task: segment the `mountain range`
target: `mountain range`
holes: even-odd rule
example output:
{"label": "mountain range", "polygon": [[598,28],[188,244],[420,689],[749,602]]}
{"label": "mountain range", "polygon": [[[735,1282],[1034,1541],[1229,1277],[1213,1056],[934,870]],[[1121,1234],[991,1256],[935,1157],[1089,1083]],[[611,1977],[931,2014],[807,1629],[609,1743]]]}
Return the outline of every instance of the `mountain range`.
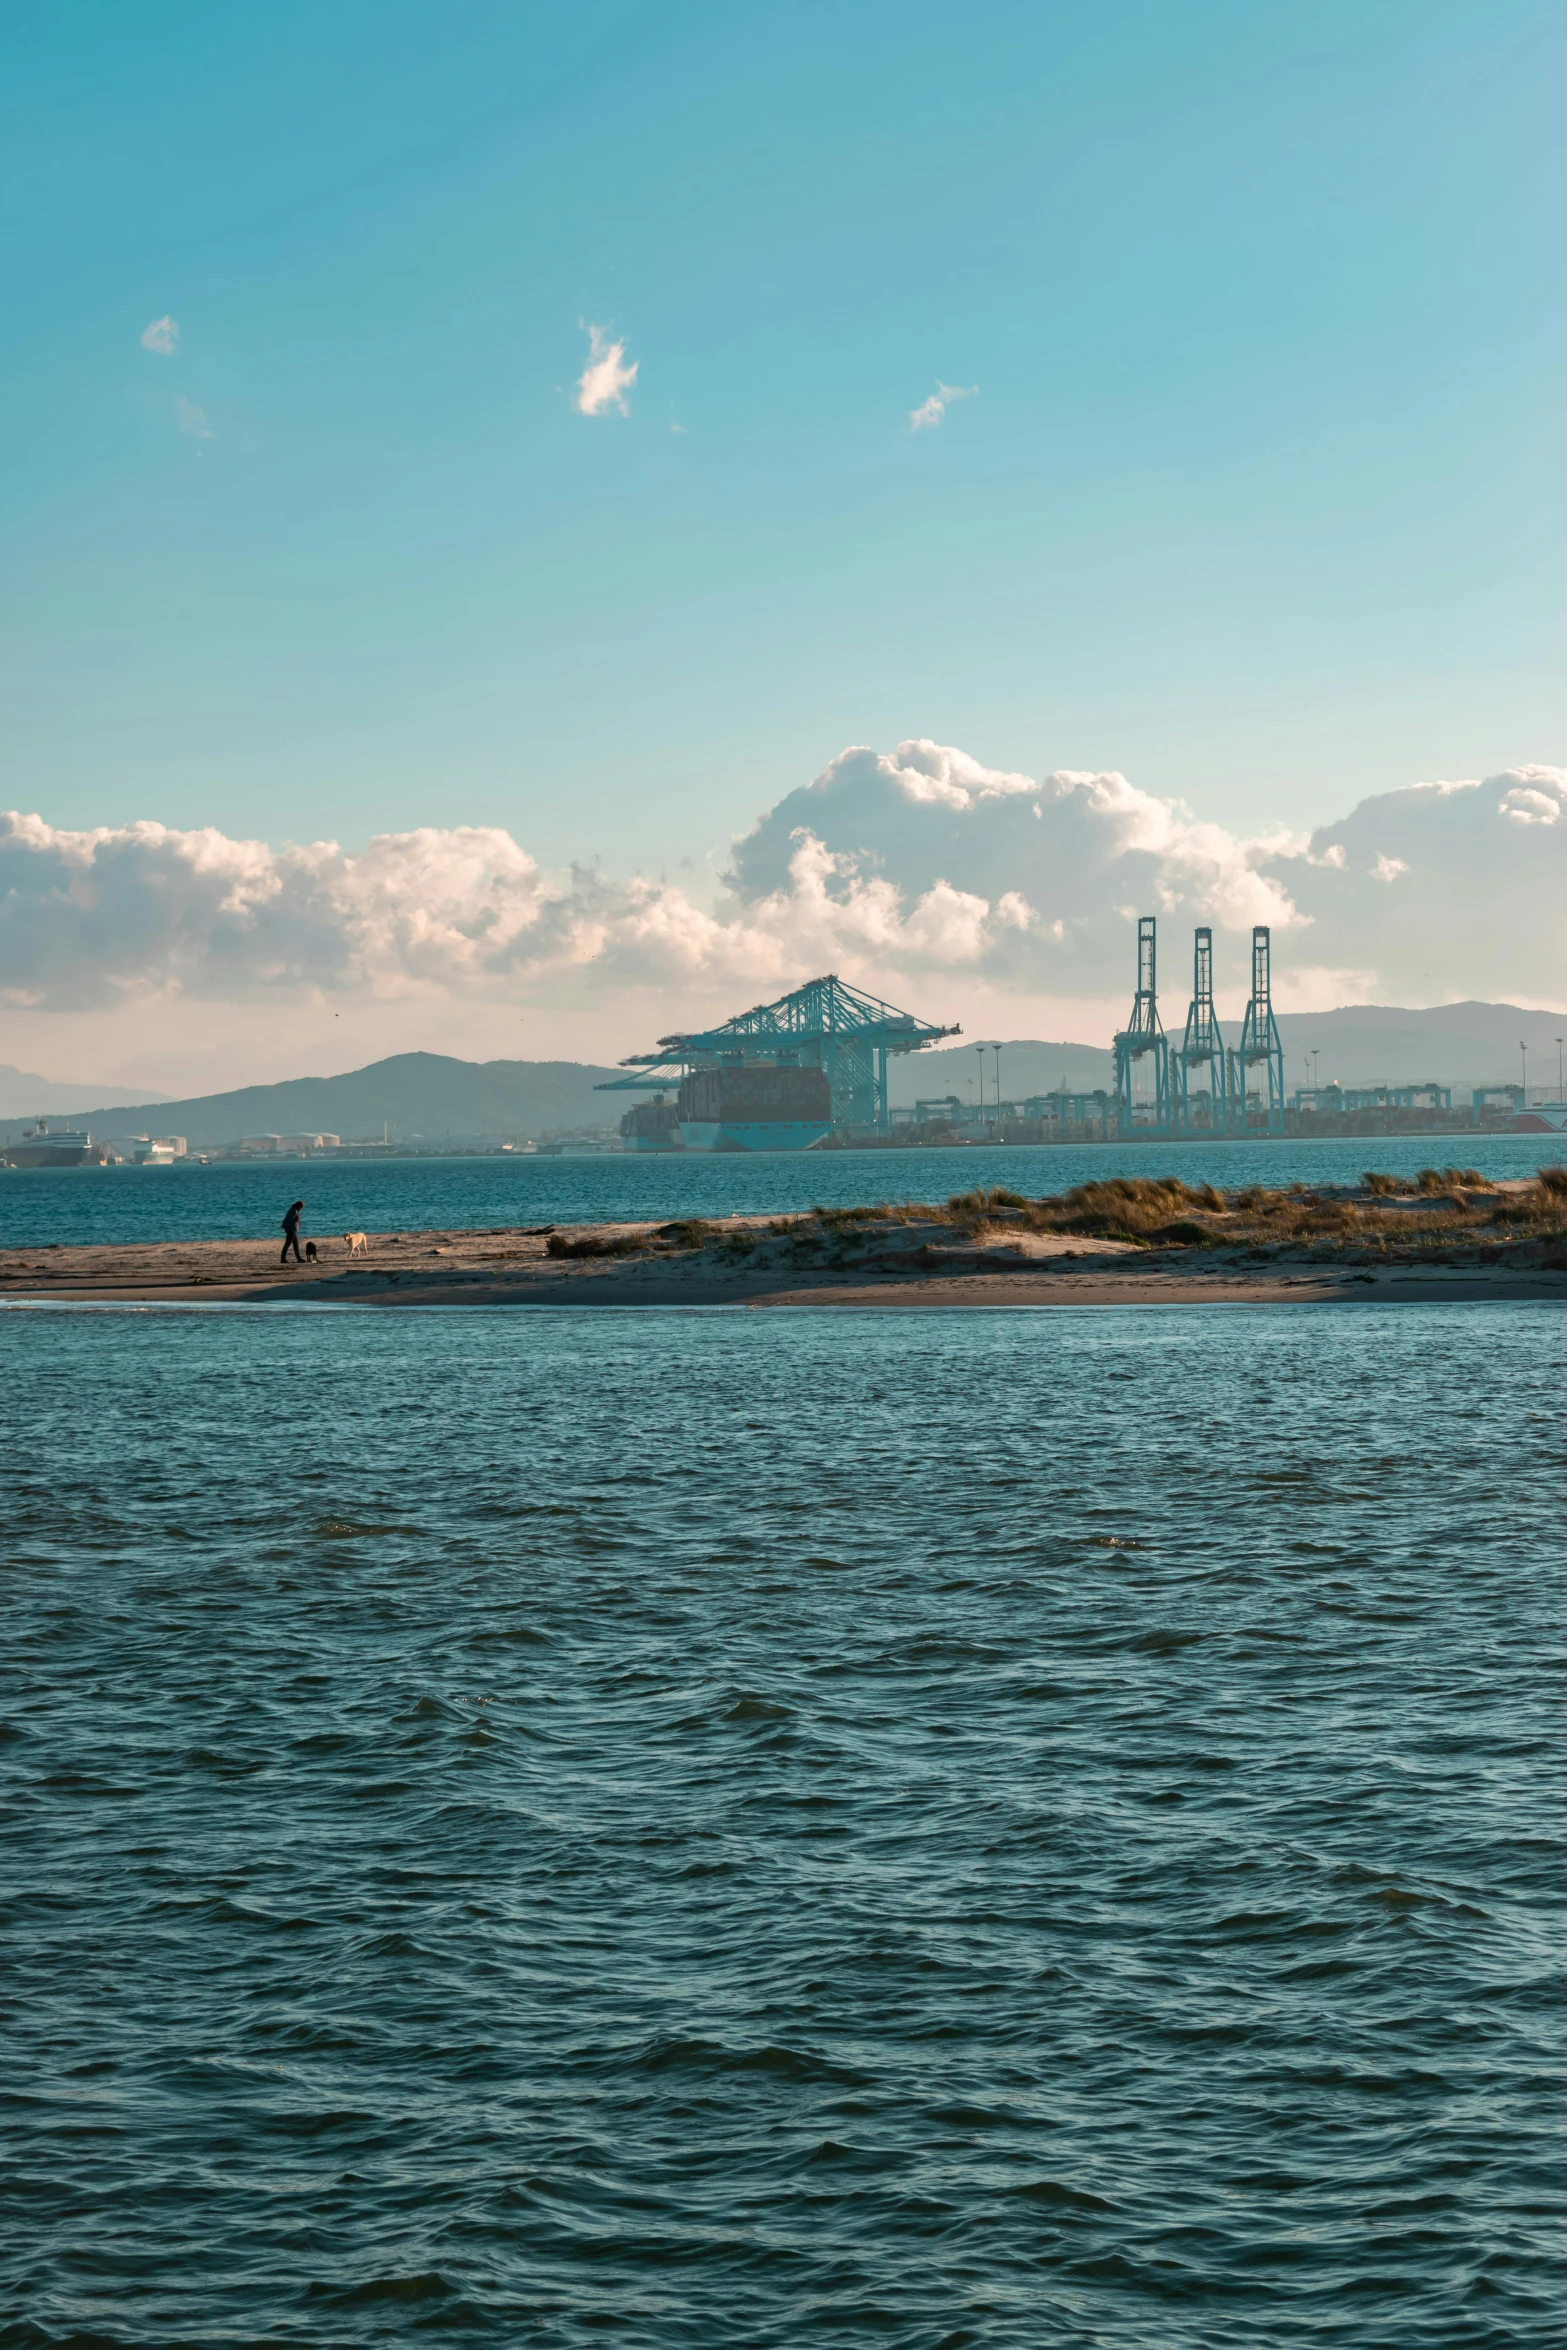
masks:
{"label": "mountain range", "polygon": [[0,1063],[0,1119],[29,1119],[35,1115],[66,1116],[79,1111],[131,1103],[154,1104],[168,1098],[127,1087],[117,1088],[98,1082],[48,1078]]}
{"label": "mountain range", "polygon": [[79,1120],[104,1139],[145,1131],[184,1135],[192,1149],[222,1146],[254,1134],[332,1132],[345,1139],[380,1139],[384,1127],[393,1140],[435,1142],[450,1138],[537,1136],[551,1129],[611,1123],[628,1104],[595,1096],[592,1087],[620,1072],[577,1062],[473,1062],[426,1052],[398,1055],[338,1076],[301,1078],[184,1100],[148,1097],[133,1105],[109,1101],[74,1111]]}

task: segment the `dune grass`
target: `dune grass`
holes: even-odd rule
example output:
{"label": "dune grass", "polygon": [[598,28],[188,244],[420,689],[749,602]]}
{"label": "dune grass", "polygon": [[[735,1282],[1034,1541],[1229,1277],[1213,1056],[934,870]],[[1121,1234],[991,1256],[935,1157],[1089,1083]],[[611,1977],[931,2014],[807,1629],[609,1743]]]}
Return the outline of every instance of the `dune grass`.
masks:
{"label": "dune grass", "polygon": [[[1051,1234],[1083,1241],[1111,1241],[1145,1250],[1228,1250],[1244,1254],[1408,1258],[1470,1254],[1493,1255],[1527,1242],[1567,1243],[1567,1167],[1546,1167],[1527,1187],[1503,1191],[1471,1168],[1426,1168],[1412,1179],[1368,1171],[1356,1193],[1322,1191],[1301,1183],[1277,1188],[1254,1185],[1223,1194],[1211,1185],[1190,1186],[1177,1177],[1106,1177],[1036,1200],[1008,1187],[978,1187],[952,1195],[943,1205],[911,1202],[849,1208],[815,1208],[805,1215],[771,1219],[740,1247],[785,1242],[792,1257],[838,1262],[900,1247],[899,1227],[921,1227],[921,1245],[992,1247],[1019,1233]],[[682,1245],[722,1244],[731,1254],[738,1246],[732,1229],[680,1226]]]}

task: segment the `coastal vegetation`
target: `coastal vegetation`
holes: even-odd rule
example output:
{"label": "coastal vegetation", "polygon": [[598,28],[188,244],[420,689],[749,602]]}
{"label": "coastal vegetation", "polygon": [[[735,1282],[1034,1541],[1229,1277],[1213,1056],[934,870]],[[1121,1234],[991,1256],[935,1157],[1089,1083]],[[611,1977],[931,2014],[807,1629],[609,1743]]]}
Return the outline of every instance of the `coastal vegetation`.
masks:
{"label": "coastal vegetation", "polygon": [[[835,1261],[893,1251],[918,1228],[922,1243],[1000,1254],[1032,1237],[1151,1251],[1236,1251],[1252,1259],[1277,1256],[1466,1260],[1567,1246],[1567,1167],[1546,1167],[1532,1180],[1498,1184],[1465,1167],[1427,1168],[1412,1178],[1368,1171],[1357,1190],[1253,1185],[1224,1193],[1210,1184],[1191,1186],[1176,1177],[1118,1177],[1081,1184],[1057,1195],[1033,1199],[1007,1187],[977,1188],[954,1195],[941,1205],[915,1203],[812,1210],[805,1215],[767,1220],[743,1245],[748,1252],[765,1240],[784,1241],[794,1257]],[[663,1228],[692,1248],[715,1242],[733,1254],[739,1234],[730,1226]]]}

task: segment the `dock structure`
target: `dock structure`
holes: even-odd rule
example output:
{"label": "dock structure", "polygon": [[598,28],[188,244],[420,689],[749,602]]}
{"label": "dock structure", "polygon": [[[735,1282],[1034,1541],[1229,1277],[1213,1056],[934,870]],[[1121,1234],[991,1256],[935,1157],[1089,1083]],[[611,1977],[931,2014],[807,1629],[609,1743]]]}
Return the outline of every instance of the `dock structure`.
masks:
{"label": "dock structure", "polygon": [[1290,1107],[1297,1113],[1320,1116],[1338,1116],[1368,1111],[1429,1112],[1448,1114],[1452,1111],[1452,1088],[1432,1080],[1421,1083],[1398,1085],[1375,1083],[1349,1087],[1335,1081],[1323,1086],[1298,1088],[1291,1096]]}
{"label": "dock structure", "polygon": [[821,1070],[827,1081],[833,1138],[884,1137],[892,1132],[887,1079],[889,1056],[917,1051],[962,1031],[959,1027],[930,1024],[847,985],[833,973],[812,979],[776,1001],[758,1006],[710,1029],[661,1036],[654,1050],[629,1056],[619,1064],[629,1073],[599,1086],[600,1092],[665,1089],[704,1068],[750,1068],[762,1063],[786,1069]]}
{"label": "dock structure", "polygon": [[[1138,983],[1128,1027],[1114,1035],[1116,1128],[1120,1139],[1142,1136],[1165,1137],[1172,1131],[1168,1042],[1158,1014],[1156,980],[1156,918],[1144,915],[1138,921]],[[1152,1060],[1153,1100],[1135,1098],[1139,1064]]]}
{"label": "dock structure", "polygon": [[[1112,1097],[1102,1089],[1072,1092],[1063,1087],[1041,1096],[1028,1097],[1019,1106],[1022,1117],[1045,1128],[1054,1140],[1103,1141],[1111,1140]],[[1002,1104],[1003,1112],[1014,1105]]]}
{"label": "dock structure", "polygon": [[[1240,1042],[1229,1054],[1230,1132],[1236,1135],[1283,1135],[1285,1122],[1285,1095],[1282,1042],[1271,1003],[1271,932],[1267,925],[1256,925],[1252,934],[1251,993],[1244,1017]],[[1259,1073],[1259,1081],[1253,1089],[1253,1072]]]}
{"label": "dock structure", "polygon": [[1171,1052],[1173,1130],[1182,1135],[1221,1136],[1228,1131],[1229,1113],[1226,1048],[1213,1003],[1213,942],[1211,926],[1195,929],[1193,991],[1181,1044]]}

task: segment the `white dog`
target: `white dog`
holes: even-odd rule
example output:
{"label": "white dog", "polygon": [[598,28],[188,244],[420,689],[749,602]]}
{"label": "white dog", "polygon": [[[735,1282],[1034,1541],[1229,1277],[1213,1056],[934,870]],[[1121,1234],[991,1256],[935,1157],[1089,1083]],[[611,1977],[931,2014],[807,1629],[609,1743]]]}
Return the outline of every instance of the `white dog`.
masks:
{"label": "white dog", "polygon": [[348,1244],[350,1257],[363,1253],[368,1253],[368,1237],[362,1230],[355,1232],[346,1232],[343,1237]]}

